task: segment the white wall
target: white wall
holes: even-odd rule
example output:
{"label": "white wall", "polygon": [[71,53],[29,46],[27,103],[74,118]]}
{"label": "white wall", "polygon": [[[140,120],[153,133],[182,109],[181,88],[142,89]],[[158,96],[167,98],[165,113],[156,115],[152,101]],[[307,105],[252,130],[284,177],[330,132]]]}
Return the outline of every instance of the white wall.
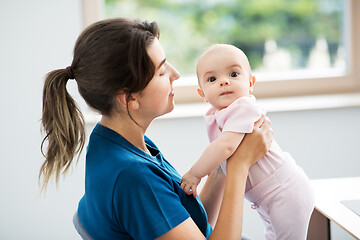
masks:
{"label": "white wall", "polygon": [[58,190],[52,185],[45,196],[41,196],[38,191],[37,184],[38,171],[43,160],[40,151],[41,133],[40,135],[41,98],[44,75],[51,70],[58,68],[64,68],[71,64],[73,47],[76,39],[82,28],[81,21],[81,0],[20,0],[12,1],[0,0],[0,122],[0,239],[8,240],[15,239],[77,239],[76,232],[72,229],[71,217],[82,194],[82,168],[80,163],[74,174],[61,183]]}
{"label": "white wall", "polygon": [[[51,70],[68,66],[71,62],[74,43],[82,29],[80,0],[28,0],[10,1],[0,0],[0,109],[0,188],[0,239],[12,240],[23,239],[79,239],[72,225],[72,216],[83,193],[83,172],[84,156],[81,156],[79,164],[70,175],[60,182],[59,186],[50,185],[45,196],[40,194],[37,185],[38,171],[43,160],[40,151],[40,144],[42,136],[40,132],[41,104],[41,97],[44,74]],[[329,110],[270,113],[276,138],[282,147],[292,153],[297,161],[305,170],[311,178],[354,176],[360,176],[360,162],[357,152],[360,140],[360,108],[346,108]],[[200,154],[208,142],[205,132],[202,118],[156,120],[149,129],[148,133],[162,150],[166,158],[171,161],[182,174]],[[248,206],[246,206],[244,228],[247,235],[256,239],[262,239],[262,224]],[[346,235],[337,230],[335,239],[347,239]],[[76,84],[69,81],[69,91],[75,92]],[[94,124],[90,124],[87,128],[89,133]]]}

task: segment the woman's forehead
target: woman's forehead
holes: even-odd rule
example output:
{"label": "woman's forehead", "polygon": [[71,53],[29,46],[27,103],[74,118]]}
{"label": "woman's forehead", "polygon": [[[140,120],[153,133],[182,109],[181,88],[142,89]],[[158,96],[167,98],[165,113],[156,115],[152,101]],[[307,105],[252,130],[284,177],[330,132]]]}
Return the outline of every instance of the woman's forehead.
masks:
{"label": "woman's forehead", "polygon": [[165,52],[160,42],[157,38],[154,38],[153,42],[147,47],[147,52],[153,63],[156,69],[158,68],[166,57]]}

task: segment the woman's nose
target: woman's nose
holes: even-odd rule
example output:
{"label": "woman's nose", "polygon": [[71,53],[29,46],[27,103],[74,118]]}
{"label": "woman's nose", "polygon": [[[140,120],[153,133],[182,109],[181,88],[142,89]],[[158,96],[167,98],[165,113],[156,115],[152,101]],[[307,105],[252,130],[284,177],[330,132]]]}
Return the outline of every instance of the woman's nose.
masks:
{"label": "woman's nose", "polygon": [[180,78],[180,74],[175,67],[170,64],[169,65],[171,69],[172,74],[171,75],[171,80],[174,81]]}

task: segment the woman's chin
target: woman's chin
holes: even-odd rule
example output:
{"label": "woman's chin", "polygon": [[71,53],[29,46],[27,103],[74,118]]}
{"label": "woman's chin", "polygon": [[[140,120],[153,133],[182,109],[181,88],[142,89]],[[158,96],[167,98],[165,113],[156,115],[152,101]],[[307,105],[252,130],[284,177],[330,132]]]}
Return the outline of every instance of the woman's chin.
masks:
{"label": "woman's chin", "polygon": [[172,112],[175,106],[175,104],[173,100],[169,105],[167,109],[163,115],[167,114],[168,113]]}

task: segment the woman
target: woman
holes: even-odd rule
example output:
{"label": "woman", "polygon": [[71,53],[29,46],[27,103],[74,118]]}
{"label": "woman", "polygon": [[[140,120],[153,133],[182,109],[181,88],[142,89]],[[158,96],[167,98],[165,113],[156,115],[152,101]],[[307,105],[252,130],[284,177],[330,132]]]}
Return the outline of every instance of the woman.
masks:
{"label": "woman", "polygon": [[263,117],[256,123],[254,132],[246,136],[239,148],[228,161],[227,177],[220,171],[213,171],[207,179],[199,198],[188,197],[180,187],[181,176],[164,158],[154,143],[144,135],[152,120],[173,110],[174,106],[174,93],[172,83],[181,76],[166,59],[165,53],[158,39],[159,33],[157,23],[119,18],[101,21],[90,26],[79,36],[74,49],[74,58],[71,66],[51,72],[46,77],[43,95],[43,113],[42,122],[46,135],[43,142],[48,141],[46,159],[40,171],[40,177],[44,176],[43,187],[44,189],[53,173],[58,178],[61,171],[67,172],[74,156],[82,150],[85,138],[83,118],[75,103],[66,90],[66,84],[69,79],[76,79],[80,94],[88,104],[102,115],[101,120],[95,127],[90,137],[86,157],[85,193],[79,204],[77,213],[80,227],[80,232],[94,239],[181,239],[241,239],[242,211],[245,182],[249,167],[258,159],[265,154],[271,143],[272,134],[269,122]]}

